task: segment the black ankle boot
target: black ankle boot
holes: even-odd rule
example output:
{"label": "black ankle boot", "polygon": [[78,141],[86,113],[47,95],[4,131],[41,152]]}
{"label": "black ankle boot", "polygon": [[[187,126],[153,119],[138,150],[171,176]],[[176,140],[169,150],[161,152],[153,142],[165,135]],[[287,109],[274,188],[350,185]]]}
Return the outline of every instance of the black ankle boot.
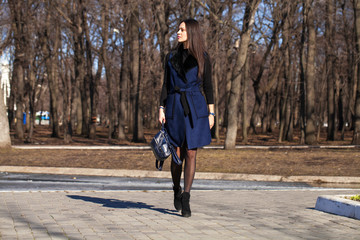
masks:
{"label": "black ankle boot", "polygon": [[182,209],[181,197],[182,191],[181,186],[177,187],[173,186],[174,196],[174,206],[177,211],[183,210]]}
{"label": "black ankle boot", "polygon": [[182,216],[185,217],[189,217],[191,216],[190,203],[189,205],[190,197],[190,193],[188,192],[183,192],[181,197],[182,209]]}

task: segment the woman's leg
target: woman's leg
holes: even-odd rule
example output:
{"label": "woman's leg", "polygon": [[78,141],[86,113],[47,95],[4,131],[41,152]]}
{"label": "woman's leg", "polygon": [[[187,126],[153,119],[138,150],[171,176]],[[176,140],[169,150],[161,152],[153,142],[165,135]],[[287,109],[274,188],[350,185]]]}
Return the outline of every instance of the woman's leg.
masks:
{"label": "woman's leg", "polygon": [[[182,165],[180,165],[176,164],[172,159],[171,164],[171,171],[173,183],[174,199],[174,205],[175,209],[179,211],[182,210],[182,204],[181,199],[182,189],[180,185],[182,170]],[[184,156],[184,151],[178,147],[176,149],[177,154],[183,162]]]}
{"label": "woman's leg", "polygon": [[182,215],[184,217],[190,217],[191,215],[191,211],[189,201],[190,203],[190,192],[193,182],[195,174],[196,166],[196,159],[197,149],[186,149],[185,165],[184,174],[184,191],[181,197]]}
{"label": "woman's leg", "polygon": [[[172,159],[171,164],[171,171],[172,179],[174,187],[174,188],[178,188],[180,187],[180,183],[182,171],[182,165],[177,165]],[[178,156],[180,156],[180,159],[183,160],[183,156],[182,156],[180,147],[176,147],[176,151]]]}
{"label": "woman's leg", "polygon": [[185,165],[184,174],[184,192],[190,192],[193,182],[195,174],[196,166],[196,159],[197,149],[186,149]]}

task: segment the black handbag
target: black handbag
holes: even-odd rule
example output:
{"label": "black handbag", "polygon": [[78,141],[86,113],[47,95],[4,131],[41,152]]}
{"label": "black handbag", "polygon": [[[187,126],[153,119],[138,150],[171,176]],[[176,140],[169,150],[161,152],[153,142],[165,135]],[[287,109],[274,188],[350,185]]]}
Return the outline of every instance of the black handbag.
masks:
{"label": "black handbag", "polygon": [[179,158],[174,148],[170,142],[169,137],[164,126],[164,123],[162,123],[162,126],[159,132],[155,135],[150,144],[151,147],[154,154],[156,158],[156,167],[160,172],[162,169],[162,165],[163,167],[164,162],[170,155],[171,154],[173,158],[173,161],[177,164],[181,166],[182,162]]}

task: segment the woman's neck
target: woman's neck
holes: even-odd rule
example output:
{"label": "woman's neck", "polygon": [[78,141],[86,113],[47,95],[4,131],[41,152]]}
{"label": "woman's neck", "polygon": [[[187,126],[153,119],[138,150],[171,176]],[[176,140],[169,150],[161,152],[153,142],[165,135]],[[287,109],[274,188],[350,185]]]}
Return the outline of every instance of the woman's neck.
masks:
{"label": "woman's neck", "polygon": [[184,49],[188,49],[189,48],[189,44],[187,40],[186,42],[183,43],[183,47]]}

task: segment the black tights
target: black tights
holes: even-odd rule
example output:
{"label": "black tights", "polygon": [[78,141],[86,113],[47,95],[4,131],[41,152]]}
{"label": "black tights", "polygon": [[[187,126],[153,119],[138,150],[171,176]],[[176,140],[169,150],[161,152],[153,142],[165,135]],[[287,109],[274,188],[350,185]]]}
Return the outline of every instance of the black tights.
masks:
{"label": "black tights", "polygon": [[[187,149],[187,147],[176,147],[176,151],[181,160],[184,161],[185,159],[184,178],[184,191],[186,192],[190,192],[193,182],[195,174],[196,166],[196,159],[197,149]],[[172,176],[173,184],[176,187],[180,186],[181,177],[182,171],[182,165],[178,165],[173,161],[171,161],[171,172]]]}

